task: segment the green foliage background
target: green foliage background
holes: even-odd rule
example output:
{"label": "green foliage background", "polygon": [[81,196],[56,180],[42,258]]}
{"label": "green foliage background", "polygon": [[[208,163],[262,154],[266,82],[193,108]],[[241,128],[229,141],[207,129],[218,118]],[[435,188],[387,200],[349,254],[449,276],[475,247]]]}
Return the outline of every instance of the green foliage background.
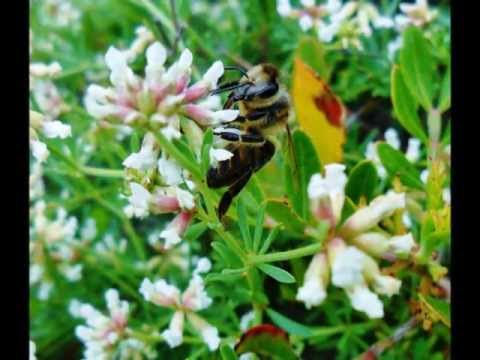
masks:
{"label": "green foliage background", "polygon": [[[89,216],[95,219],[99,236],[108,233],[117,238],[125,237],[130,241],[126,254],[109,257],[96,254],[93,246],[83,252],[84,270],[82,282],[72,285],[53,272],[55,288],[49,301],[38,301],[33,288],[30,299],[30,336],[36,342],[38,359],[81,359],[82,346],[73,334],[77,323],[68,312],[69,301],[75,297],[104,309],[103,292],[110,287],[118,288],[122,297],[135,305],[130,320],[131,326],[141,328],[145,324],[145,333],[166,328],[171,315],[169,311],[146,303],[137,291],[141,280],[150,273],[135,267],[135,263],[157,256],[145,241],[151,229],[162,229],[171,216],[154,216],[144,221],[130,220],[121,211],[125,201],[120,195],[125,185],[121,176],[96,176],[85,168],[122,169],[122,161],[140,146],[141,133],[118,142],[112,130],[88,131],[94,120],[82,106],[85,90],[89,83],[108,84],[108,72],[101,59],[110,45],[126,49],[134,38],[134,29],[142,24],[148,27],[167,48],[173,47],[170,1],[116,0],[79,0],[70,2],[80,10],[80,18],[67,26],[58,27],[42,1],[30,1],[30,28],[33,34],[31,62],[59,62],[64,70],[54,81],[71,110],[60,117],[62,121],[71,125],[73,137],[63,140],[48,140],[51,155],[44,169],[46,192],[44,199],[53,210],[61,205],[82,224]],[[225,64],[270,62],[276,64],[287,87],[292,81],[294,55],[299,54],[328,82],[350,111],[344,157],[349,172],[369,176],[371,163],[361,166],[367,144],[381,135],[386,128],[394,127],[400,132],[404,149],[407,137],[415,136],[428,143],[430,137],[427,116],[432,102],[442,110],[443,132],[439,134],[441,143],[449,144],[449,83],[446,75],[450,65],[450,32],[448,4],[438,3],[439,17],[427,30],[433,35],[427,40],[412,33],[411,41],[428,41],[429,58],[422,58],[420,80],[409,69],[416,66],[417,54],[403,48],[393,61],[387,57],[387,45],[394,35],[394,30],[375,31],[372,38],[364,40],[365,51],[345,50],[318,43],[313,33],[303,34],[295,20],[282,18],[277,14],[275,1],[209,1],[177,0],[176,6],[182,27],[181,42],[193,52],[196,79],[218,58]],[[273,323],[289,332],[294,349],[303,349],[302,358],[352,359],[377,341],[391,335],[398,326],[411,318],[409,302],[417,292],[421,276],[411,271],[401,272],[402,286],[400,294],[384,301],[385,317],[380,320],[370,320],[353,309],[343,290],[330,288],[327,300],[320,306],[307,311],[303,305],[295,301],[295,294],[308,264],[306,257],[276,262],[274,269],[263,263],[252,271],[263,285],[256,300],[261,303],[268,299],[264,322]],[[239,282],[235,274],[226,274],[221,270],[241,268],[242,264],[215,232],[199,221],[184,235],[193,253],[210,257],[214,264],[214,272],[207,283],[208,292],[214,299],[215,306],[205,310],[205,317],[233,342],[240,336],[238,325],[240,316],[250,309],[251,299],[246,284]],[[279,179],[278,172],[284,165],[284,154],[280,152],[269,167],[257,175],[235,210],[251,223],[227,228],[235,238],[250,242],[260,256],[264,244],[265,254],[308,246],[311,242],[296,231],[295,217],[273,201],[266,204],[265,211],[287,219],[275,238],[256,234],[257,208],[255,192],[258,185],[269,199],[281,195],[288,184],[270,179]],[[386,350],[381,359],[448,359],[450,329],[438,321],[429,332],[417,327],[401,342]],[[425,155],[419,163],[405,167],[403,156],[386,146],[379,154],[390,176],[399,174],[403,186],[432,194],[419,179],[420,171],[428,166]],[[210,355],[196,338],[179,348],[171,349],[161,342],[155,345],[160,357],[170,359],[221,358],[220,352]],[[395,175],[371,186],[356,183],[350,178],[347,193],[355,208],[363,195],[369,199],[392,187]],[[153,274],[170,278],[185,286],[187,280],[161,257]],[[443,265],[448,265],[449,236],[445,239],[426,246],[430,252],[423,257],[426,262],[432,250],[448,253]],[[387,14],[394,13],[398,2],[381,1]],[[145,60],[141,55],[131,66],[136,71],[143,71]],[[438,96],[417,94],[418,83],[429,85],[427,92]],[[300,146],[312,146],[297,133],[295,138]],[[422,225],[415,222],[412,232],[420,236]],[[95,152],[84,152],[86,144],[93,144]],[[169,62],[180,54],[178,49],[168,56]],[[312,173],[321,166],[313,164],[307,172]],[[415,44],[417,51],[421,51],[422,44]],[[424,242],[433,237],[424,234]],[[30,108],[37,109],[33,99]],[[275,279],[265,278],[263,272]]]}

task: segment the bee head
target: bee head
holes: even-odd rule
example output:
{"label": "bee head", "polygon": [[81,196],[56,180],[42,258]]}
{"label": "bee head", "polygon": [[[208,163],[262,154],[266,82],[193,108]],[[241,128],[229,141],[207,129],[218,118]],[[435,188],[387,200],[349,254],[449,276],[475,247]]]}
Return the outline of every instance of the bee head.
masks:
{"label": "bee head", "polygon": [[265,64],[260,64],[253,67],[247,72],[248,78],[244,77],[241,79],[245,81],[249,80],[256,84],[263,83],[277,83],[277,79],[279,74],[277,69],[274,65],[267,63],[263,63]]}

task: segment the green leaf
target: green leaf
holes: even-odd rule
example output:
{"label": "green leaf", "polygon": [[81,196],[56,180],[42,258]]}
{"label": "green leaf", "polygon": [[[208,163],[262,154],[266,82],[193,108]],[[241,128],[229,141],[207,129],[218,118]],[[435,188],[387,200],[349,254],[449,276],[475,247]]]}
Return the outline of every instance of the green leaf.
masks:
{"label": "green leaf", "polygon": [[131,137],[130,138],[130,152],[138,152],[140,148],[140,138],[138,132],[139,131],[134,131]]}
{"label": "green leaf", "polygon": [[421,190],[425,188],[420,178],[420,174],[413,164],[408,161],[403,153],[395,149],[387,143],[379,143],[377,146],[377,152],[384,167],[391,176],[398,176],[403,184],[409,187],[415,188]]}
{"label": "green leaf", "polygon": [[299,41],[297,53],[301,58],[304,62],[314,69],[324,81],[328,83],[331,75],[332,67],[326,60],[324,47],[321,42],[319,42],[317,38],[312,36],[303,36]]}
{"label": "green leaf", "polygon": [[261,206],[257,215],[256,223],[254,232],[253,245],[253,250],[254,252],[258,252],[263,231],[264,221],[265,208],[266,208],[265,204]]}
{"label": "green leaf", "polygon": [[188,144],[184,141],[180,139],[176,139],[178,140],[173,140],[172,142],[180,153],[181,153],[183,157],[187,159],[192,165],[193,163],[195,167],[197,163],[197,162],[196,158]]}
{"label": "green leaf", "polygon": [[357,204],[362,196],[369,202],[373,197],[376,186],[378,185],[380,180],[377,174],[376,168],[372,162],[368,160],[365,160],[360,162],[351,170],[346,187],[346,195],[349,196],[352,201]]}
{"label": "green leaf", "polygon": [[251,250],[252,248],[252,240],[249,227],[248,224],[248,216],[243,199],[240,197],[237,202],[238,223],[242,237],[243,240],[245,244],[246,249]]}
{"label": "green leaf", "polygon": [[261,186],[256,175],[253,175],[246,185],[245,189],[249,194],[254,199],[257,204],[261,204],[263,202],[264,198],[264,194]]}
{"label": "green leaf", "polygon": [[220,257],[225,264],[230,267],[235,268],[241,267],[243,264],[240,258],[231,250],[225,245],[221,242],[217,241],[213,241],[211,245],[214,250]]}
{"label": "green leaf", "polygon": [[[342,209],[341,220],[340,219],[339,225],[340,225],[357,210],[357,207],[351,199],[347,196],[345,199],[344,205]],[[329,227],[327,226],[327,231]],[[327,225],[328,225],[328,223],[326,223]]]}
{"label": "green leaf", "polygon": [[267,308],[266,311],[268,315],[273,322],[273,323],[289,333],[293,335],[297,335],[303,337],[308,337],[313,336],[312,329],[306,326],[294,321],[283,315],[271,309]]}
{"label": "green leaf", "polygon": [[201,149],[201,170],[204,177],[207,173],[209,166],[210,162],[210,158],[209,154],[213,141],[213,132],[211,128],[208,128],[205,133],[202,144]]}
{"label": "green leaf", "polygon": [[263,324],[254,327],[245,332],[235,347],[237,354],[252,352],[256,354],[261,358],[277,360],[293,360],[298,358],[293,351],[289,342],[287,334],[282,330],[270,324]]}
{"label": "green leaf", "polygon": [[[308,184],[312,175],[321,171],[321,166],[315,148],[310,139],[302,130],[296,130],[293,134],[293,145],[295,150],[297,170],[299,189],[294,193],[290,193],[290,199],[296,211],[302,218],[306,220],[310,217],[309,204],[307,189]],[[294,168],[292,174],[296,173]]]}
{"label": "green leaf", "polygon": [[183,238],[191,242],[192,242],[198,239],[208,228],[206,224],[200,222],[189,226],[188,227],[183,236]]}
{"label": "green leaf", "polygon": [[278,267],[268,264],[258,264],[257,267],[262,271],[269,276],[282,283],[293,283],[295,282],[295,278],[288,272]]}
{"label": "green leaf", "polygon": [[450,64],[449,64],[441,86],[439,103],[438,107],[440,112],[444,112],[450,108],[451,104],[451,69]]}
{"label": "green leaf", "polygon": [[303,234],[306,224],[302,220],[293,210],[289,205],[284,202],[279,201],[275,200],[268,201],[266,206],[267,212],[273,219],[280,223],[284,225],[286,229],[299,234]]}
{"label": "green leaf", "polygon": [[401,124],[411,135],[416,137],[425,143],[427,142],[427,137],[425,131],[422,126],[420,119],[417,113],[417,104],[406,85],[399,67],[395,66],[392,68],[391,79],[391,89],[393,106],[397,118]]}
{"label": "green leaf", "polygon": [[216,282],[231,282],[235,281],[236,282],[245,277],[244,276],[241,272],[229,272],[225,273],[221,272],[223,273],[212,273],[208,274],[205,278],[205,282],[207,283]]}
{"label": "green leaf", "polygon": [[431,297],[432,296],[423,296],[419,294],[420,299],[429,313],[430,316],[435,320],[435,319],[439,320],[445,324],[449,329],[451,325],[450,318],[450,304],[443,300]]}
{"label": "green leaf", "polygon": [[434,89],[434,73],[436,66],[431,50],[430,44],[424,36],[422,31],[416,27],[412,26],[403,31],[403,46],[400,52],[400,61],[402,74],[406,84],[410,92],[426,111],[432,109],[432,104]]}
{"label": "green leaf", "polygon": [[223,360],[234,360],[238,359],[238,358],[234,351],[229,345],[225,344],[220,347],[220,352],[222,359]]}
{"label": "green leaf", "polygon": [[267,237],[264,242],[259,252],[261,254],[263,254],[267,252],[273,242],[276,238],[280,230],[280,226],[276,226],[276,227],[272,229]]}

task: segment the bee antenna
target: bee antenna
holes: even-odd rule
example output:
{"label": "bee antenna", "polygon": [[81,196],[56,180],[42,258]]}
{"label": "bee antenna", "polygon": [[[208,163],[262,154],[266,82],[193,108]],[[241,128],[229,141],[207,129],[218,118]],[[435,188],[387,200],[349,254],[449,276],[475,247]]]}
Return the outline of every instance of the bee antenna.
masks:
{"label": "bee antenna", "polygon": [[238,88],[245,87],[243,86],[251,85],[250,83],[246,83],[238,84],[238,82],[233,82],[231,83],[227,83],[222,85],[215,89],[210,92],[210,95],[216,95],[225,92],[234,90]]}
{"label": "bee antenna", "polygon": [[229,66],[224,66],[224,70],[230,71],[231,70],[237,71],[239,72],[248,79],[249,79],[248,75],[247,74],[247,70],[244,68],[239,66],[233,65]]}

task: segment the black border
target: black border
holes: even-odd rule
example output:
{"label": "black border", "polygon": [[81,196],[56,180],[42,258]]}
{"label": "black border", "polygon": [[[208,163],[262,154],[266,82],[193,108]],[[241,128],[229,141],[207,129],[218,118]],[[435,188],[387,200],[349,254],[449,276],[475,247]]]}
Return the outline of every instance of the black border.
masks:
{"label": "black border", "polygon": [[[469,229],[469,225],[478,225],[480,221],[473,218],[478,216],[479,212],[475,207],[478,203],[473,198],[479,191],[479,181],[477,176],[479,147],[480,143],[479,139],[480,133],[470,126],[477,123],[478,106],[479,102],[477,89],[479,82],[472,77],[479,73],[475,51],[478,43],[478,11],[467,7],[474,2],[456,1],[451,3],[452,35],[452,139],[451,145],[452,171],[451,176],[452,198],[452,246],[451,269],[452,295],[452,359],[459,359],[476,358],[469,355],[478,353],[478,340],[471,340],[478,335],[478,324],[472,320],[478,313],[478,296],[471,290],[478,290],[478,280],[479,252],[473,248],[479,244],[478,227]],[[467,325],[470,319],[471,327]]]}
{"label": "black border", "polygon": [[2,299],[7,303],[2,306],[2,313],[7,316],[2,323],[2,327],[9,338],[4,340],[4,350],[14,356],[3,355],[2,357],[16,359],[29,359],[29,310],[28,301],[29,287],[28,276],[29,252],[28,248],[29,230],[28,220],[29,208],[29,105],[29,3],[24,1],[4,5],[2,23],[2,58],[4,62],[1,67],[3,96],[2,97],[2,132],[1,140],[4,147],[2,153],[2,174],[1,179],[5,181],[2,187],[2,213],[0,217],[3,221],[2,232],[2,264],[4,268],[2,272]]}

